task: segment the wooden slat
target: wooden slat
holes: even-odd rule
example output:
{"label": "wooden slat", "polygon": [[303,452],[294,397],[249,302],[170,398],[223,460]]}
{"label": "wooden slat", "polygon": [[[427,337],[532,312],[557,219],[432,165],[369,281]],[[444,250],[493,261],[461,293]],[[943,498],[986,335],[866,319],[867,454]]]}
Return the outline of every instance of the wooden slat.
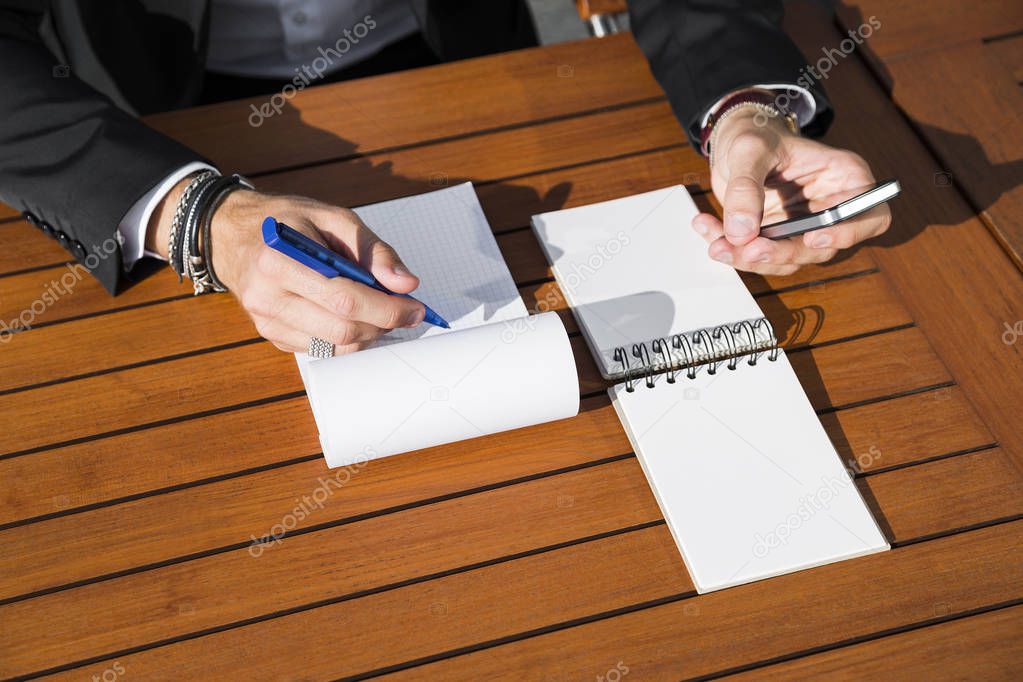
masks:
{"label": "wooden slat", "polygon": [[[36,228],[22,219],[2,226],[5,248],[0,251],[0,275],[45,266],[55,266],[70,260],[70,254],[55,241],[47,237]],[[63,273],[55,274],[43,281],[48,284],[52,277],[60,277]],[[6,314],[2,320],[8,324],[12,322]]]}
{"label": "wooden slat", "polygon": [[[317,477],[328,473],[319,459],[281,470],[276,469],[246,477],[244,486],[232,480],[8,529],[0,537],[8,551],[0,555],[0,600],[250,540],[249,535],[264,532],[252,526],[268,527],[293,506],[296,492],[318,487]],[[941,383],[948,376],[913,335],[915,330],[909,329],[790,355],[812,404],[817,408],[860,401]],[[525,475],[628,452],[616,417],[606,403],[600,403],[600,409],[568,422],[503,434],[374,462],[346,491],[345,503],[364,486],[390,480],[392,496],[396,490],[393,479],[411,459],[438,457],[445,463],[458,462],[480,449],[486,461],[501,452],[524,452],[526,456],[538,455],[546,466],[529,471],[494,469],[489,478],[470,483],[453,473],[442,494],[451,494],[472,486],[482,486]],[[302,527],[386,508],[385,493],[373,491],[366,499],[373,501],[370,507],[331,506],[301,523]],[[427,497],[430,483],[414,481],[400,504]],[[544,460],[544,441],[532,441],[533,433],[543,433],[549,440],[564,437],[563,446],[553,448]],[[89,553],[95,537],[104,537],[118,548],[117,552]],[[225,428],[211,444],[211,451],[228,448],[233,435]],[[416,469],[431,478],[451,464],[440,464]],[[117,533],[127,513],[135,520],[126,536]],[[572,454],[571,444],[592,441],[594,449]],[[292,456],[308,455],[309,449],[292,452]],[[40,543],[36,539],[44,534],[52,542]],[[604,385],[595,377],[594,388],[598,391]],[[847,373],[851,364],[864,371]],[[194,514],[199,512],[206,521],[199,524]],[[574,339],[579,356],[580,338]],[[560,451],[567,459],[559,463]],[[921,449],[914,456],[927,456]]]}
{"label": "wooden slat", "polygon": [[732,682],[755,680],[771,680],[791,682],[826,678],[830,680],[901,679],[911,680],[932,679],[982,679],[990,682],[1019,680],[1023,673],[1023,604],[918,629],[797,659],[725,678]]}
{"label": "wooden slat", "polygon": [[960,389],[953,386],[821,415],[821,421],[836,449],[848,468],[858,471],[874,472],[900,466],[932,456],[965,451],[993,443],[993,438]]}
{"label": "wooden slat", "polygon": [[[0,433],[0,452],[8,453],[183,416],[202,410],[215,410],[250,400],[265,399],[303,390],[293,359],[266,342],[230,350],[198,355],[171,362],[145,366],[0,397],[0,413],[7,415],[8,425]],[[75,419],[63,418],[54,410],[61,405],[76,405]]]}
{"label": "wooden slat", "polygon": [[950,528],[968,528],[975,524],[998,519],[1007,519],[1023,513],[1023,478],[1015,470],[1012,461],[999,448],[945,459],[912,467],[868,476],[857,483],[886,535],[895,542],[904,542],[906,538],[921,539],[941,533]]}
{"label": "wooden slat", "polygon": [[[944,49],[906,58],[887,66],[894,79],[894,99],[911,117],[914,124],[941,159],[950,176],[938,175],[937,179],[958,186],[984,216],[990,229],[1019,267],[1023,269],[1023,173],[1023,92],[1012,72],[990,53],[988,45],[976,42],[953,49]],[[1023,4],[1016,4],[1023,16]]]}
{"label": "wooden slat", "polygon": [[[897,2],[882,0],[843,0],[835,7],[845,30],[855,30],[875,16],[875,30],[862,32],[871,50],[887,61],[904,55],[945,48],[958,43],[970,42],[1023,30],[1023,9],[1017,0],[977,0],[966,3],[956,0],[904,0]],[[814,51],[808,48],[804,51],[813,63],[820,54],[821,36]],[[826,40],[825,45],[839,44],[837,39],[834,43]]]}
{"label": "wooden slat", "polygon": [[[607,39],[596,52],[584,41],[522,51],[327,86],[308,88],[295,95],[280,114],[267,118],[257,127],[247,125],[253,109],[269,101],[266,96],[147,117],[144,122],[206,155],[226,171],[253,174],[274,169],[462,135],[613,106],[662,95],[644,62],[628,58],[634,48],[629,35]],[[438,106],[439,98],[456,98],[456,106]]]}
{"label": "wooden slat", "polygon": [[[305,655],[333,668],[337,675],[349,675],[634,604],[693,591],[677,554],[673,559],[666,527],[643,530],[641,539],[618,539],[619,559],[608,561],[609,543],[592,543],[532,559],[521,569],[517,562],[452,577],[448,582],[461,583],[461,589],[451,589],[432,581],[375,597],[330,607],[328,613],[303,613],[289,619],[287,642],[297,630],[321,632],[326,617],[367,641],[349,642],[348,656],[338,657],[335,652],[304,646]],[[322,575],[319,565],[333,542],[327,535],[345,531],[334,529],[288,539],[259,557],[246,557],[243,550],[229,557],[202,559],[196,562],[218,561],[217,568],[204,572],[204,586],[180,584],[190,565],[169,567],[145,576],[133,576],[0,608],[0,613],[16,626],[32,627],[57,608],[64,608],[63,623],[48,628],[47,652],[63,643],[59,657],[71,661],[85,639],[93,651],[116,651],[132,645],[132,638],[169,636],[188,621],[194,629],[211,625],[214,602],[222,615],[242,620],[258,600],[266,613],[286,607],[293,595],[326,598],[343,594],[345,578]],[[893,526],[897,543],[1019,513],[1023,508],[1018,481],[1006,481],[1004,474],[1012,468],[996,450],[878,475],[870,480],[872,493]],[[543,528],[530,530],[548,537],[555,527],[573,525],[576,516],[591,516],[593,505],[608,505],[598,516],[621,517],[619,528],[660,518],[637,461],[631,459],[477,496],[465,504],[490,502],[488,516],[499,512],[511,497],[531,496],[527,507],[515,507],[513,524],[527,521],[538,506],[548,515]],[[87,635],[75,620],[101,598],[121,605],[116,616],[136,622],[131,635],[113,623],[105,626],[93,618]],[[290,558],[293,588],[278,586],[276,595],[261,593],[269,568],[246,582],[252,564],[273,562],[275,567]],[[465,612],[453,612],[450,625],[410,606],[438,599],[437,594],[470,600]],[[988,497],[988,505],[967,502],[960,496],[946,503],[959,511],[934,515],[929,490],[937,483],[944,491],[956,486],[971,496]],[[257,643],[271,643],[258,629],[244,638],[247,645],[217,657],[220,665],[240,665],[245,672],[264,663],[243,653]],[[10,645],[13,659],[48,662],[47,653],[25,647],[26,634],[15,633]],[[430,558],[416,555],[422,538],[407,535],[407,570],[423,573]],[[489,533],[484,544],[512,545],[506,549],[488,548],[495,556],[509,556],[522,538]],[[246,587],[246,608],[230,598],[231,587],[218,576],[231,571]],[[388,583],[387,558],[359,553],[361,562],[381,562],[381,572],[371,571],[378,582]],[[394,625],[413,622],[420,635],[393,642]],[[451,527],[446,541],[431,537],[435,554],[467,532]],[[456,522],[472,534],[480,521],[466,508]],[[177,600],[187,600],[193,609],[189,618],[174,617]],[[188,642],[174,660],[194,658]],[[311,585],[318,581],[331,592],[317,595]],[[535,595],[536,601],[511,598],[513,593]],[[999,461],[1001,465],[977,465],[969,460]],[[415,513],[431,517],[436,510],[425,508]],[[848,570],[866,560],[841,563]],[[741,594],[726,603],[746,603]],[[346,553],[371,548],[361,543]],[[817,572],[805,574],[803,580],[813,580]],[[409,518],[413,531],[423,527]],[[591,486],[588,493],[582,494],[582,483]],[[366,618],[375,612],[375,626]],[[462,563],[475,557],[458,556]],[[229,647],[217,642],[205,646]]]}
{"label": "wooden slat", "polygon": [[[511,679],[524,669],[552,679],[586,679],[605,674],[621,660],[636,680],[672,680],[702,676],[863,637],[882,631],[930,621],[1019,598],[1023,569],[1023,522],[1017,521],[796,574],[683,600],[415,668],[388,679]],[[687,591],[677,582],[665,584],[665,593]],[[629,556],[613,567],[616,572],[630,571]],[[637,563],[631,571],[646,573],[646,563]],[[575,582],[587,575],[577,567]]]}
{"label": "wooden slat", "polygon": [[789,359],[808,397],[816,409],[831,408],[855,404],[881,396],[897,394],[919,388],[935,386],[952,380],[947,371],[937,358],[918,329],[910,328],[886,334],[875,335],[852,342],[821,347],[808,352],[789,353]]}

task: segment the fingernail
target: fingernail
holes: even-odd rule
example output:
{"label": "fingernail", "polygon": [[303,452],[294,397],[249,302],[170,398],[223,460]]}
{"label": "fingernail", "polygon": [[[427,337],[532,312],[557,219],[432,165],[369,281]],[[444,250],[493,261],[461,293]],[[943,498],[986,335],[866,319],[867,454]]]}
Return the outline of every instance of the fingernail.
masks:
{"label": "fingernail", "polygon": [[724,229],[727,234],[734,237],[743,237],[750,233],[754,228],[753,221],[749,216],[742,214],[732,214],[727,217],[725,222]]}
{"label": "fingernail", "polygon": [[714,256],[715,260],[725,264],[731,265],[733,262],[733,258],[732,254],[728,251],[724,251]]}
{"label": "fingernail", "polygon": [[399,264],[392,266],[392,272],[396,275],[400,277],[407,277],[411,276],[411,273],[404,265]]}
{"label": "fingernail", "polygon": [[417,308],[407,315],[404,326],[409,327],[416,327],[422,322],[425,316],[425,308]]}
{"label": "fingernail", "polygon": [[698,220],[693,220],[692,225],[693,229],[700,235],[707,235],[707,227],[703,222]]}
{"label": "fingernail", "polygon": [[822,234],[816,235],[812,241],[812,246],[815,248],[821,248],[830,246],[833,240],[831,235],[824,233],[826,234]]}

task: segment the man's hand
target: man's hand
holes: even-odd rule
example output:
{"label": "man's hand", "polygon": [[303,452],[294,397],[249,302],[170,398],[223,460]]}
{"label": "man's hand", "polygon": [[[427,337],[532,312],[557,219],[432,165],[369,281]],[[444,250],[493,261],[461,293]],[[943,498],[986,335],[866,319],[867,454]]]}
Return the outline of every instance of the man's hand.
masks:
{"label": "man's hand", "polygon": [[759,237],[760,226],[787,219],[785,206],[807,200],[814,211],[828,208],[818,202],[837,193],[873,184],[875,180],[866,161],[849,151],[834,148],[790,133],[779,119],[766,119],[751,109],[735,112],[723,120],[715,141],[712,189],[723,206],[724,222],[705,212],[693,219],[693,228],[708,240],[710,257],[739,269],[770,275],[789,275],[804,264],[824,262],[834,257],[837,251],[884,232],[891,224],[891,212],[884,204],[837,225],[777,241]]}
{"label": "man's hand", "polygon": [[[419,279],[409,272],[393,249],[382,241],[351,211],[302,197],[265,195],[254,191],[241,190],[229,194],[213,215],[211,234],[213,265],[219,279],[231,290],[251,317],[259,334],[283,351],[307,352],[310,337],[319,337],[335,344],[337,354],[353,351],[390,329],[416,326],[425,318],[423,305],[402,297],[391,296],[341,277],[328,279],[262,243],[261,222],[269,215],[324,244],[370,271],[380,283],[397,293],[409,293],[419,285]],[[154,213],[147,235],[147,247],[166,256],[169,226],[179,196],[186,182],[182,182]]]}

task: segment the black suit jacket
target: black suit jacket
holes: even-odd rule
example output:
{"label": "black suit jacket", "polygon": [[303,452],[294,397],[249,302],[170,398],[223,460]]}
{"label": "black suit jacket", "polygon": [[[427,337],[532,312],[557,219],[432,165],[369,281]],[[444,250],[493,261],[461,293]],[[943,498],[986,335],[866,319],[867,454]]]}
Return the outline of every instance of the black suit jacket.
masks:
{"label": "black suit jacket", "polygon": [[[0,173],[0,199],[22,211],[40,229],[61,242],[77,261],[87,265],[112,294],[125,276],[115,237],[117,225],[135,202],[174,170],[201,157],[197,153],[140,123],[136,115],[191,105],[201,90],[208,30],[208,0],[180,0],[174,4],[155,0],[0,0]],[[723,94],[742,86],[770,82],[796,82],[805,60],[779,27],[782,12],[780,0],[632,0],[629,4],[634,35],[692,141],[700,115]],[[536,44],[531,22],[522,0],[408,0],[418,17],[424,38],[441,60],[452,60]],[[830,121],[830,105],[817,87],[818,128]]]}

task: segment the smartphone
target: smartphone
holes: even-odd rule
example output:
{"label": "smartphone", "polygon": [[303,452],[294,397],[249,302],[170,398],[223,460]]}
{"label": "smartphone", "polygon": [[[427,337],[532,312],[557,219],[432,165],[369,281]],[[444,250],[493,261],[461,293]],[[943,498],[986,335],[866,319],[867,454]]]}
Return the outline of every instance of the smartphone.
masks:
{"label": "smartphone", "polygon": [[785,207],[791,216],[785,220],[764,226],[760,229],[760,236],[776,240],[794,236],[833,225],[863,213],[897,196],[901,189],[897,180],[891,179],[869,186],[848,190],[828,197]]}

